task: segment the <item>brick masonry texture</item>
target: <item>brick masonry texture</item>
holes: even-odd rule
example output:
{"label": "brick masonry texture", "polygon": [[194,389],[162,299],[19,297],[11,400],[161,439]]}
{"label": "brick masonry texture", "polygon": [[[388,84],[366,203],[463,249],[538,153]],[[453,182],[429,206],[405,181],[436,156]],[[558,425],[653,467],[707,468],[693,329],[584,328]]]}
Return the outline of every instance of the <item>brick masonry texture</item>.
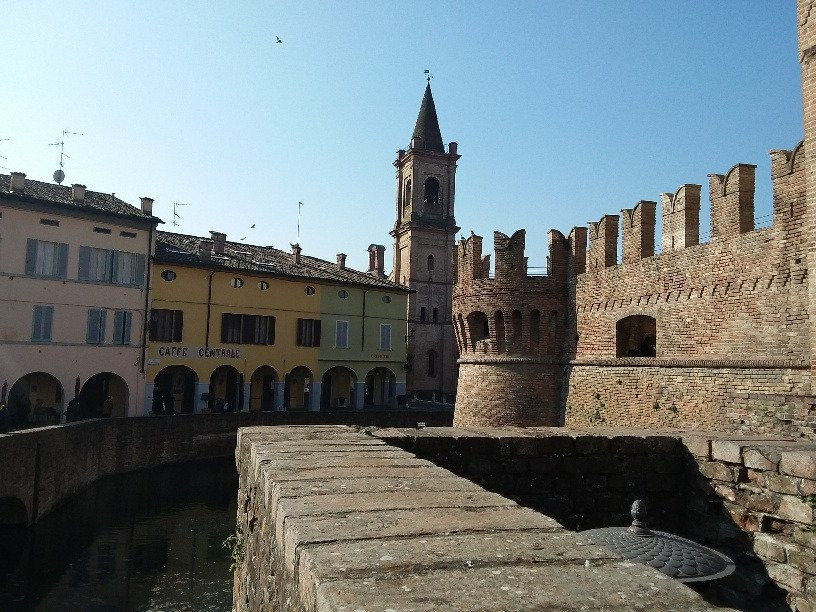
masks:
{"label": "brick masonry texture", "polygon": [[714,609],[692,590],[646,566],[626,562],[563,527],[553,519],[482,488],[410,453],[345,427],[280,427],[240,429],[238,447],[239,491],[234,610],[526,610],[586,608],[616,610],[703,610]]}
{"label": "brick masonry texture", "polygon": [[773,440],[756,436],[731,436],[674,430],[649,431],[602,427],[586,428],[429,428],[422,430],[393,429],[375,430],[375,436],[519,503],[553,517],[568,528],[579,529],[630,524],[629,508],[634,498],[646,500],[650,527],[684,536],[725,553],[734,560],[738,568],[732,576],[709,584],[703,591],[709,601],[742,609],[769,610],[813,610],[816,602],[816,444],[800,440]]}
{"label": "brick masonry texture", "polygon": [[[523,229],[509,237],[495,232],[495,275],[489,276],[490,258],[482,255],[482,239],[475,235],[458,246],[458,279],[454,291],[454,318],[460,354],[460,380],[454,424],[463,426],[604,424],[641,427],[678,426],[731,431],[813,436],[811,381],[810,305],[808,297],[807,235],[805,224],[805,152],[801,143],[792,151],[771,151],[774,202],[772,227],[753,230],[754,166],[737,163],[725,175],[709,175],[714,235],[709,243],[697,244],[699,186],[684,185],[674,194],[661,197],[664,253],[654,256],[655,202],[642,201],[617,217],[607,215],[584,231],[575,227],[567,239],[554,229],[549,235],[549,274],[545,277],[527,277]],[[656,330],[653,356],[625,352],[634,346],[618,325],[632,315],[650,318]],[[618,225],[623,231],[623,260],[617,264]]]}
{"label": "brick masonry texture", "polygon": [[[711,206],[711,239],[701,244],[699,216],[702,185],[688,183],[654,201],[645,200],[564,234],[550,230],[547,277],[527,276],[524,229],[510,236],[494,233],[495,267],[491,277],[489,256],[482,256],[482,238],[474,235],[458,244],[457,280],[453,296],[454,324],[460,355],[461,376],[454,421],[456,425],[576,425],[599,424],[645,427],[676,426],[814,438],[816,394],[811,381],[816,357],[816,291],[807,277],[816,264],[816,30],[812,0],[797,0],[797,22],[802,79],[804,140],[790,150],[770,150],[773,201],[771,227],[754,228],[755,165],[738,162],[725,172],[708,174],[706,185]],[[662,236],[654,236],[657,214],[662,220]],[[656,241],[663,252],[655,255]]]}

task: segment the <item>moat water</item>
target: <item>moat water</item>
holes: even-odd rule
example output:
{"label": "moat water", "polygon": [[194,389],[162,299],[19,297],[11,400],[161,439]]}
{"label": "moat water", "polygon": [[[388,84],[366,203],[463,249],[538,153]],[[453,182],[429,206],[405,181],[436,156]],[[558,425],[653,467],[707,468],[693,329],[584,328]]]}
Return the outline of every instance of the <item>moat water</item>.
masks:
{"label": "moat water", "polygon": [[232,577],[230,552],[222,542],[235,531],[237,475],[232,459],[182,464],[102,479],[43,518],[33,529],[16,529],[0,531],[0,610],[79,610],[224,611],[232,609]]}

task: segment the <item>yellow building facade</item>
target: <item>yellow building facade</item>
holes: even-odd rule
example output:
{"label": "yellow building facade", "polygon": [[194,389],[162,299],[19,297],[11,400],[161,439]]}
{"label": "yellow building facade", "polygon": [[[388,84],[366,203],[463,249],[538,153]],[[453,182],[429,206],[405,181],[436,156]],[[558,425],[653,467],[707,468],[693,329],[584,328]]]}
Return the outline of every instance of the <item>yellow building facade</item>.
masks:
{"label": "yellow building facade", "polygon": [[367,273],[346,268],[341,254],[336,264],[301,255],[299,246],[288,252],[227,241],[225,235],[214,231],[209,238],[159,232],[151,271],[152,293],[147,352],[145,413],[253,410],[315,410],[395,407],[405,393],[407,289],[388,281],[376,266]]}

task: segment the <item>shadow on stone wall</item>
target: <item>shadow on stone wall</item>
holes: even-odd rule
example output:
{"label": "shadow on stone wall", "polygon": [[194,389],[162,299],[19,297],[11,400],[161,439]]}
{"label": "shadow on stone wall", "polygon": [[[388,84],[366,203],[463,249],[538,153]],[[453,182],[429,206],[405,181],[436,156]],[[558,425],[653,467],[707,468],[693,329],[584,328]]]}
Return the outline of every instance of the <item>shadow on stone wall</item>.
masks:
{"label": "shadow on stone wall", "polygon": [[[387,431],[376,433],[387,442],[415,454],[495,492],[556,519],[567,528],[580,531],[599,527],[631,525],[630,507],[634,499],[645,499],[649,512],[648,525],[654,529],[678,534],[720,551],[734,559],[737,569],[730,577],[701,585],[691,585],[711,603],[747,610],[791,610],[785,599],[788,593],[770,577],[764,561],[754,552],[752,535],[734,520],[745,515],[737,506],[723,500],[721,485],[700,470],[711,471],[714,462],[697,459],[679,438],[664,436],[549,435],[537,437],[527,434],[496,431],[496,435],[482,435],[460,430],[424,430],[415,433]],[[723,465],[716,474],[732,481],[737,491],[740,471]],[[773,521],[765,517],[767,528]]]}

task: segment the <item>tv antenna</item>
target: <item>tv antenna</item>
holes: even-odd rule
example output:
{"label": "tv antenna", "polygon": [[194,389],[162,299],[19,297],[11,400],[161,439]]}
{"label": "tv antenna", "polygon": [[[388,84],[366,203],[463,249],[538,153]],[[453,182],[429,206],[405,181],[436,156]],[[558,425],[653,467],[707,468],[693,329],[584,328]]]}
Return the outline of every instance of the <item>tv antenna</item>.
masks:
{"label": "tv antenna", "polygon": [[83,136],[83,133],[74,132],[64,129],[62,132],[61,140],[53,143],[49,143],[49,146],[60,146],[60,161],[58,170],[54,172],[53,177],[54,181],[61,185],[65,177],[65,174],[63,170],[64,164],[64,158],[69,158],[71,157],[64,153],[64,144],[66,135],[78,135]]}
{"label": "tv antenna", "polygon": [[[7,141],[11,140],[8,138],[0,138],[0,142]],[[11,171],[10,170],[7,166],[0,165],[0,168]],[[7,160],[7,157],[3,155],[0,155],[0,159]]]}
{"label": "tv antenna", "polygon": [[425,74],[428,84],[430,81],[432,77],[433,79],[433,75],[432,75],[430,70],[429,69],[425,69],[424,72],[424,76]]}
{"label": "tv antenna", "polygon": [[172,225],[177,228],[179,224],[177,220],[181,218],[177,211],[177,207],[190,205],[189,203],[177,202],[173,202],[173,218]]}
{"label": "tv antenna", "polygon": [[300,242],[300,236],[301,214],[301,209],[303,205],[303,203],[299,201],[298,203],[298,207],[297,230],[297,243],[299,246]]}

